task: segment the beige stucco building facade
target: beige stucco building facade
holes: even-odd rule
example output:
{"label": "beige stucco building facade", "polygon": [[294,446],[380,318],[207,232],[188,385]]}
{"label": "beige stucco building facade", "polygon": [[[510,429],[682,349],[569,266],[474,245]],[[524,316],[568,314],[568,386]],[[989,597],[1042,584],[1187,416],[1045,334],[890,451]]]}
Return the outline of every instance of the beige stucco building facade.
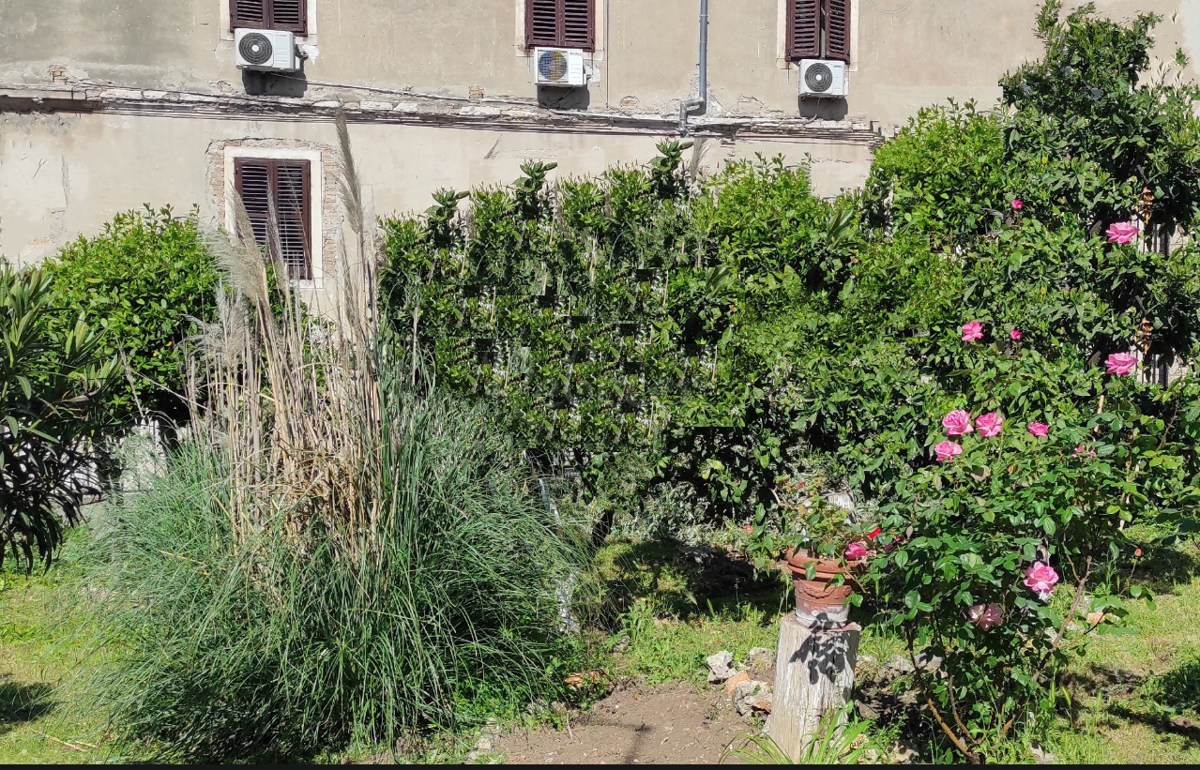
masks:
{"label": "beige stucco building facade", "polygon": [[[299,74],[246,77],[236,66],[229,0],[0,0],[0,253],[12,261],[38,261],[78,235],[96,233],[115,213],[148,203],[186,210],[197,204],[208,221],[226,225],[233,162],[240,156],[310,160],[316,285],[335,260],[342,221],[336,206],[333,118],[337,104],[345,104],[370,206],[377,214],[425,209],[432,190],[511,182],[525,159],[554,160],[559,175],[594,173],[614,163],[646,162],[658,141],[679,132],[679,102],[694,98],[698,80],[698,0],[593,0],[594,49],[586,53],[589,84],[579,89],[538,89],[527,39],[526,0],[306,0],[301,50],[308,56]],[[922,106],[951,98],[993,105],[999,96],[998,78],[1041,50],[1032,30],[1039,0],[850,0],[849,94],[843,99],[813,100],[798,97],[798,70],[787,54],[789,0],[710,0],[707,109],[688,123],[710,169],[731,158],[780,153],[793,163],[810,157],[814,185],[825,196],[863,182],[873,149]],[[1123,18],[1145,9],[1165,16],[1157,31],[1157,55],[1168,59],[1178,46],[1194,58],[1200,51],[1200,0],[1099,0],[1100,12]]]}

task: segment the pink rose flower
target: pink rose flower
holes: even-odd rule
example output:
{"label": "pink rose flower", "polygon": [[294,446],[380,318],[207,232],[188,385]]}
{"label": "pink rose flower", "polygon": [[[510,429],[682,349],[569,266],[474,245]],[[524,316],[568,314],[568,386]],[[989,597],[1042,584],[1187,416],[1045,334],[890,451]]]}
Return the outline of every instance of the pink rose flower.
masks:
{"label": "pink rose flower", "polygon": [[1003,421],[1000,415],[996,412],[980,415],[975,421],[975,426],[979,431],[981,436],[988,438],[996,436],[1000,434],[1003,426]]}
{"label": "pink rose flower", "polygon": [[937,444],[934,448],[938,462],[945,462],[962,453],[962,448],[957,444],[948,440]]}
{"label": "pink rose flower", "polygon": [[1022,332],[1016,329],[1010,330],[1010,338],[1015,341],[1022,339]]}
{"label": "pink rose flower", "polygon": [[1032,434],[1038,437],[1045,437],[1048,432],[1048,425],[1038,422],[1033,422],[1028,425],[1028,431]]}
{"label": "pink rose flower", "polygon": [[1024,585],[1037,592],[1039,596],[1052,594],[1054,585],[1060,580],[1056,571],[1050,566],[1038,561],[1025,571]]}
{"label": "pink rose flower", "polygon": [[994,603],[983,605],[976,605],[969,608],[968,612],[968,616],[973,623],[983,630],[986,631],[997,625],[1002,621],[1004,614],[1003,608],[999,605]]}
{"label": "pink rose flower", "polygon": [[849,560],[855,560],[864,558],[869,553],[864,543],[856,542],[851,544],[846,548],[845,557]]}
{"label": "pink rose flower", "polygon": [[1108,374],[1127,375],[1133,372],[1138,362],[1136,357],[1132,354],[1128,353],[1115,353],[1108,356],[1105,362],[1106,366],[1106,370]]}
{"label": "pink rose flower", "polygon": [[752,532],[754,527],[750,524],[745,524],[744,526],[743,524],[743,529],[748,532]]}
{"label": "pink rose flower", "polygon": [[943,418],[942,423],[947,435],[951,436],[962,435],[973,432],[974,428],[972,427],[970,414],[964,410],[957,409],[950,412]]}
{"label": "pink rose flower", "polygon": [[1109,243],[1128,244],[1132,242],[1137,236],[1139,232],[1139,225],[1135,222],[1118,222],[1110,225],[1106,232],[1107,238]]}
{"label": "pink rose flower", "polygon": [[1139,548],[1135,548],[1134,555],[1136,557],[1141,557],[1142,555],[1142,550]]}
{"label": "pink rose flower", "polygon": [[1016,198],[1012,200],[1011,205],[1012,209],[1016,210],[1020,210],[1023,206],[1023,202],[1020,198]]}
{"label": "pink rose flower", "polygon": [[979,321],[974,321],[963,324],[961,328],[962,338],[963,342],[971,342],[976,341],[982,338],[982,333],[983,323]]}

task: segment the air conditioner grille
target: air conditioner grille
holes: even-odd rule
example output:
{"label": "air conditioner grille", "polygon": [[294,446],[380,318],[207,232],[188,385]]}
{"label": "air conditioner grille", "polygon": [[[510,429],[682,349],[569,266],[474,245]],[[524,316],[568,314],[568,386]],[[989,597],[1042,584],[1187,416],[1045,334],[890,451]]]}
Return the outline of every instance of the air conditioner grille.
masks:
{"label": "air conditioner grille", "polygon": [[567,79],[568,71],[568,57],[564,51],[542,51],[538,61],[538,68],[540,79],[544,82],[560,82]]}
{"label": "air conditioner grille", "polygon": [[804,74],[805,82],[810,91],[816,93],[823,93],[829,90],[833,83],[833,74],[829,66],[820,62],[809,65]]}
{"label": "air conditioner grille", "polygon": [[239,44],[239,52],[243,60],[249,64],[260,65],[269,62],[273,56],[273,49],[271,43],[266,36],[260,33],[249,33],[243,36]]}

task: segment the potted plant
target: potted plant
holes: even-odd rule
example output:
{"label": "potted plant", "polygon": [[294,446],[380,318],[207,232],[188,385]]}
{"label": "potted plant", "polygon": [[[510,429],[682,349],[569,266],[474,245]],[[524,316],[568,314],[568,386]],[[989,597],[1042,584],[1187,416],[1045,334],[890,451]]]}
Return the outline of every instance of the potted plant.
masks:
{"label": "potted plant", "polygon": [[850,512],[828,500],[821,492],[821,480],[808,483],[782,476],[774,493],[781,512],[781,520],[786,526],[784,538],[786,564],[793,577],[798,618],[809,624],[841,625],[847,622],[850,600],[859,587],[855,578],[865,570],[866,560],[881,529],[864,516]]}

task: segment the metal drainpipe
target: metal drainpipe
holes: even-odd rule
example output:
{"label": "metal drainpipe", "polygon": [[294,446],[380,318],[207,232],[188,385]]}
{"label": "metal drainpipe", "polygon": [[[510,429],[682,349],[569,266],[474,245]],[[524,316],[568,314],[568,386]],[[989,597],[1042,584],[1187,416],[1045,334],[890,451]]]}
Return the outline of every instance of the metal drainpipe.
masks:
{"label": "metal drainpipe", "polygon": [[679,131],[681,136],[686,136],[688,131],[688,116],[694,112],[699,114],[707,111],[707,65],[708,43],[708,0],[700,0],[699,68],[699,92],[698,97],[682,102],[680,106],[680,118]]}

